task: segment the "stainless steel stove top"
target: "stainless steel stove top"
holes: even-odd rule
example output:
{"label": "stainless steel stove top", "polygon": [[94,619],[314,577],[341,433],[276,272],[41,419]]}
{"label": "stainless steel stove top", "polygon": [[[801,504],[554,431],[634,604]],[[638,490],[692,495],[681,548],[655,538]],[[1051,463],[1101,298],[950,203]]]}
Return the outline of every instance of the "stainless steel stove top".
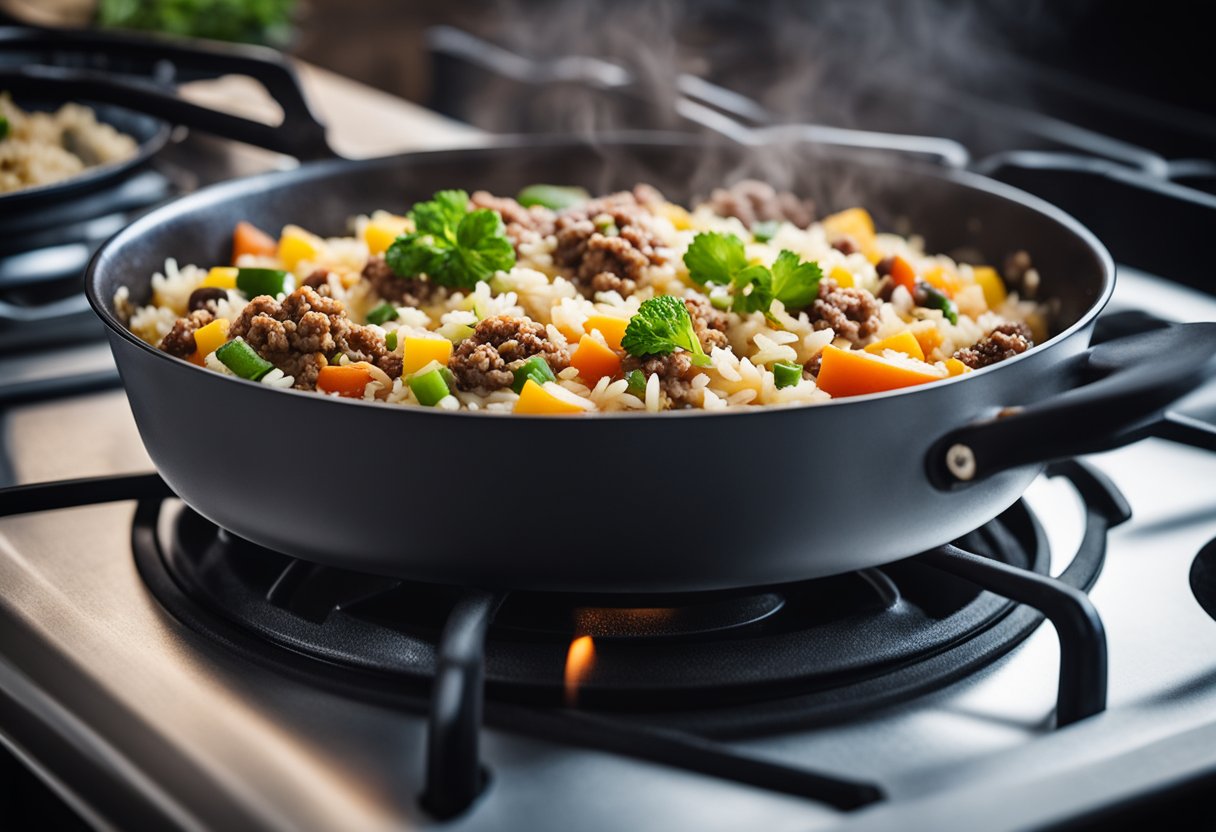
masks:
{"label": "stainless steel stove top", "polygon": [[[1048,625],[1005,659],[935,694],[848,723],[730,742],[754,756],[882,784],[887,799],[853,812],[637,760],[487,728],[481,752],[491,783],[471,811],[444,825],[452,829],[959,829],[1035,828],[1216,767],[1216,626],[1192,597],[1187,575],[1198,549],[1216,536],[1216,455],[1152,439],[1093,459],[1130,501],[1135,517],[1111,533],[1105,569],[1091,595],[1106,625],[1110,652],[1109,708],[1103,715],[1052,731],[1059,648]],[[383,829],[440,825],[417,806],[424,768],[425,720],[417,714],[340,695],[249,661],[171,618],[151,594],[136,571],[131,543],[133,504],[120,503],[13,517],[0,522],[0,739],[99,826],[144,828],[168,822],[187,829]],[[150,470],[122,392],[113,391],[20,406],[2,416],[11,483]],[[1216,299],[1124,269],[1112,308],[1137,308],[1177,320],[1216,320]],[[1066,483],[1037,480],[1026,497],[1048,532],[1057,562],[1074,551],[1082,532],[1078,500]],[[1211,419],[1216,410],[1216,384],[1185,401],[1183,408]]]}

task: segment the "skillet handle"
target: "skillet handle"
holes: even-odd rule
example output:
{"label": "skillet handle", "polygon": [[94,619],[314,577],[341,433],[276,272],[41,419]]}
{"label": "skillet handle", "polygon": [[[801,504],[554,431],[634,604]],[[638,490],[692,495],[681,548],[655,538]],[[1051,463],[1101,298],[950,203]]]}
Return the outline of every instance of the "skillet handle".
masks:
{"label": "skillet handle", "polygon": [[[302,161],[337,157],[326,141],[325,129],[308,106],[292,64],[281,54],[268,48],[197,40],[182,42],[160,37],[103,32],[25,28],[0,28],[0,53],[70,55],[76,60],[69,66],[30,63],[0,70],[0,88],[19,94],[43,94],[63,100],[81,99],[116,105],[185,126],[293,156]],[[244,75],[258,81],[282,108],[283,118],[279,125],[271,125],[190,103],[176,95],[162,82],[219,77],[226,74]]]}
{"label": "skillet handle", "polygon": [[1007,408],[992,420],[977,422],[948,433],[931,447],[927,461],[930,481],[942,490],[977,482],[1000,471],[1120,447],[1150,435],[1160,409],[1199,386],[1212,367],[1216,356],[1216,321],[1175,325],[1109,341],[1090,348],[1063,370],[1078,375],[1079,386],[1049,400],[1021,408]]}

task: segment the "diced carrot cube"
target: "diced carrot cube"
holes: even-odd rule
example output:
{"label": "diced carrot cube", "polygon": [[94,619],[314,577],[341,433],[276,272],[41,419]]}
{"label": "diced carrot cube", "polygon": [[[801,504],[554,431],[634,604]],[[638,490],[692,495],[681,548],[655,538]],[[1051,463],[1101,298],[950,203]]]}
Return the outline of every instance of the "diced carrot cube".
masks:
{"label": "diced carrot cube", "polygon": [[241,256],[248,255],[272,257],[276,255],[277,249],[277,244],[273,237],[246,221],[240,221],[235,227],[233,237],[233,245],[232,262],[236,263]]}
{"label": "diced carrot cube", "polygon": [[622,349],[621,342],[629,322],[628,319],[608,315],[596,314],[588,317],[584,323],[584,329],[588,334],[594,329],[600,331],[610,349],[617,350]]}
{"label": "diced carrot cube", "polygon": [[841,349],[829,344],[824,348],[817,383],[820,388],[834,397],[844,397],[886,391],[940,380],[944,376],[929,365],[919,362],[912,366],[899,363],[862,351]]}
{"label": "diced carrot cube", "polygon": [[892,259],[890,275],[897,285],[902,286],[910,292],[914,291],[916,280],[916,273],[914,268],[903,258],[895,255]]}
{"label": "diced carrot cube", "polygon": [[328,393],[335,393],[343,397],[362,398],[367,385],[372,381],[372,374],[361,362],[347,365],[327,365],[322,367],[318,375],[316,385],[318,390]]}
{"label": "diced carrot cube", "polygon": [[571,365],[577,368],[581,377],[592,386],[605,376],[614,376],[620,373],[621,359],[617,354],[590,335],[584,335],[580,340],[577,348],[571,357]]}

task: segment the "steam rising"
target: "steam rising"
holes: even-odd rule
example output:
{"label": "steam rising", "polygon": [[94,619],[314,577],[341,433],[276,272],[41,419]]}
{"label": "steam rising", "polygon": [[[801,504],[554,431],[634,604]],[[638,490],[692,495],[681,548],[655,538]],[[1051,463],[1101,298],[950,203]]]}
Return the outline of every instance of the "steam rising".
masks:
{"label": "steam rising", "polygon": [[[983,89],[988,100],[1028,105],[1008,43],[1031,32],[1038,38],[1059,37],[1068,8],[1077,11],[1082,5],[998,0],[966,5],[940,0],[887,0],[859,3],[854,0],[711,2],[644,0],[582,0],[560,3],[501,0],[493,39],[511,53],[531,59],[511,66],[486,58],[513,79],[487,81],[475,96],[475,123],[500,132],[530,131],[574,134],[612,154],[602,139],[608,132],[637,128],[706,131],[684,117],[703,102],[687,102],[690,75],[751,97],[776,123],[806,123],[935,136],[956,135],[981,156],[1014,126],[978,116],[960,89]],[[821,185],[804,175],[821,150],[803,136],[799,141],[757,145],[744,153],[706,153],[672,196],[703,194],[717,184],[746,176],[758,176],[778,187],[811,192]],[[664,174],[639,167],[632,158],[611,158],[612,187]],[[834,182],[830,194],[810,194],[833,202],[852,198],[850,183]],[[728,130],[737,113],[725,114]],[[725,117],[709,110],[711,121]]]}

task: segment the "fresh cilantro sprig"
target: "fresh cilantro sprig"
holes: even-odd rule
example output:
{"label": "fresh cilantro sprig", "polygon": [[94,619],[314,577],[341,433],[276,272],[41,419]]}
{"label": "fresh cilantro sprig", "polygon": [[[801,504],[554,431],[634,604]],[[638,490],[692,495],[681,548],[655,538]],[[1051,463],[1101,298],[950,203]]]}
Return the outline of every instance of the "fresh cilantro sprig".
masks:
{"label": "fresh cilantro sprig", "polygon": [[701,285],[711,284],[730,287],[732,291],[732,310],[742,313],[758,311],[768,314],[773,299],[780,300],[787,309],[798,309],[808,306],[817,295],[822,272],[816,262],[804,262],[792,251],[782,250],[771,268],[756,264],[748,264],[743,243],[732,233],[704,232],[697,235],[685,253],[684,260],[692,280]]}
{"label": "fresh cilantro sprig", "polygon": [[387,263],[397,276],[410,277],[425,273],[435,283],[454,288],[471,289],[480,281],[487,279],[497,271],[510,269],[516,262],[515,253],[499,214],[489,209],[468,210],[468,194],[460,190],[438,191],[430,201],[415,204],[409,214],[415,225],[415,231],[399,236],[390,246],[385,254]]}
{"label": "fresh cilantro sprig", "polygon": [[684,302],[675,296],[662,295],[643,302],[628,324],[621,342],[622,347],[632,356],[667,355],[679,348],[689,352],[692,363],[702,367],[710,366],[712,362],[703,350]]}

